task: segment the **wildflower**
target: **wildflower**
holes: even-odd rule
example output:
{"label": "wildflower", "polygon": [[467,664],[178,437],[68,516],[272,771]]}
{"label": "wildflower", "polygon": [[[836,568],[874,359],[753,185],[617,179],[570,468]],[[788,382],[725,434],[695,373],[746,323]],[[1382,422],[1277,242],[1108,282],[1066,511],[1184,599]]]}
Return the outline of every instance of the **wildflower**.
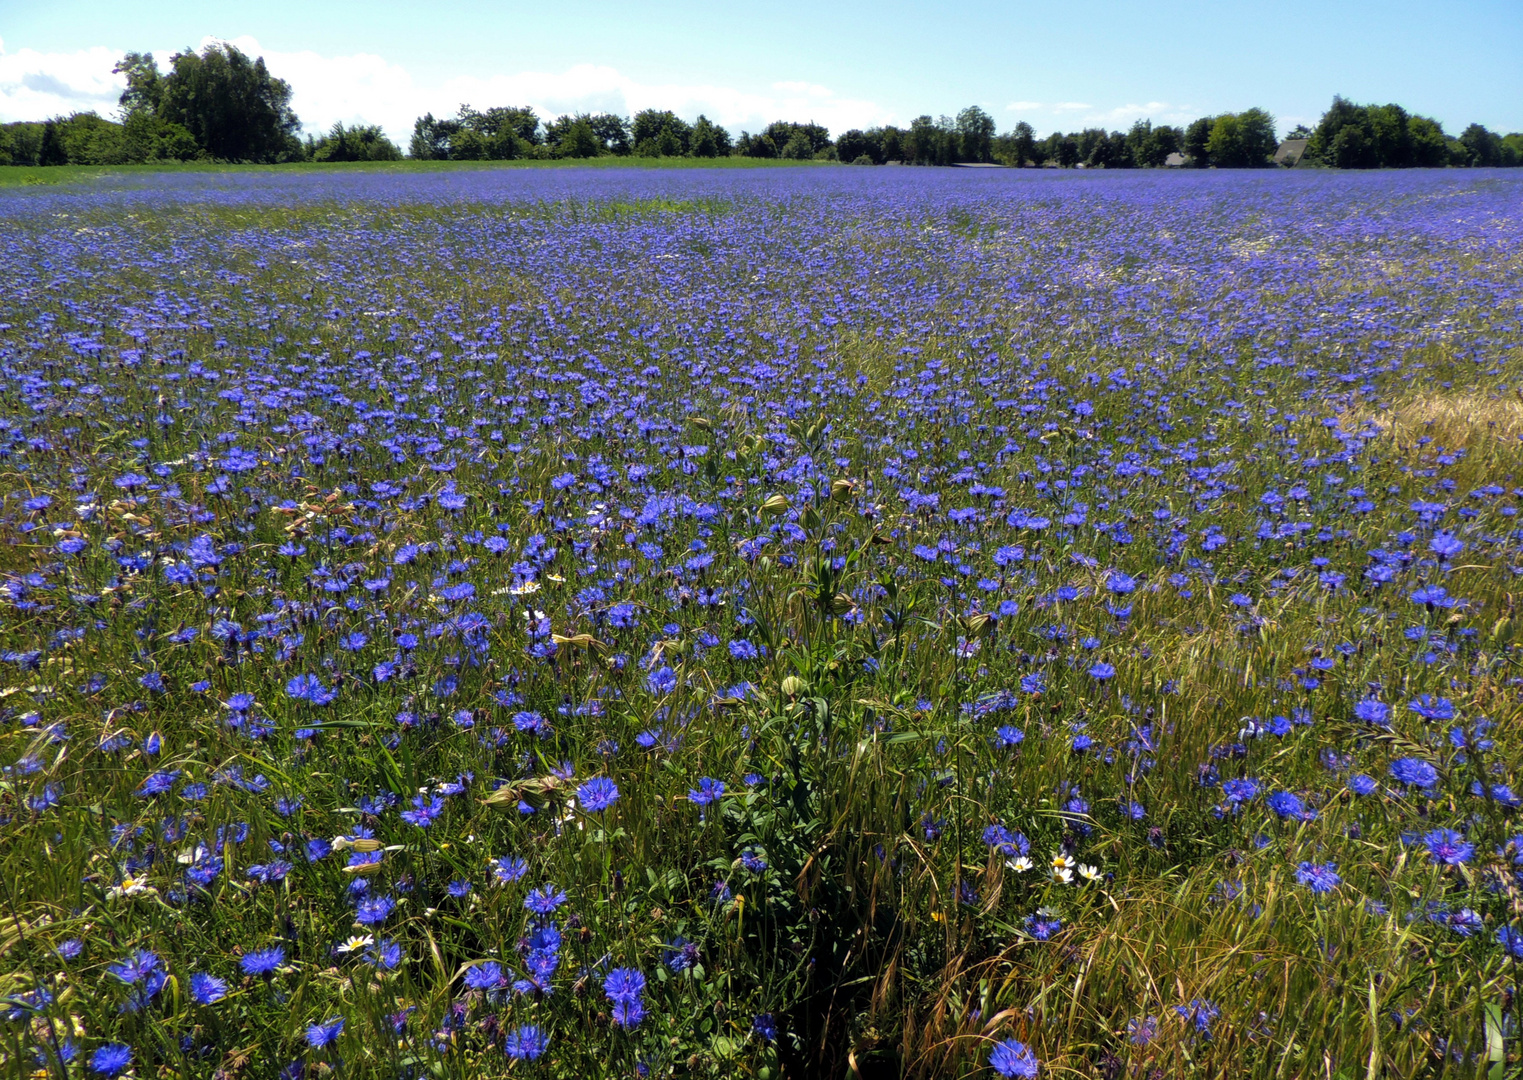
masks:
{"label": "wildflower", "polygon": [[547,915],[551,913],[568,899],[564,890],[557,890],[555,886],[547,883],[536,890],[530,892],[525,901],[525,907],[532,912],[539,915]]}
{"label": "wildflower", "polygon": [[534,1025],[526,1025],[515,1029],[507,1034],[504,1044],[504,1052],[511,1060],[536,1060],[547,1050],[549,1040],[548,1035],[542,1028]]}
{"label": "wildflower", "polygon": [[442,815],[445,805],[444,799],[437,797],[429,798],[419,794],[412,799],[413,810],[401,811],[400,817],[406,822],[420,828],[427,828]]}
{"label": "wildflower", "polygon": [[1005,864],[1007,868],[1016,873],[1023,873],[1032,868],[1035,864],[1029,856],[1021,855],[1013,859],[1007,860]]}
{"label": "wildflower", "polygon": [[770,1044],[775,1042],[777,1037],[777,1030],[773,1015],[769,1013],[757,1014],[753,1019],[753,1030],[760,1036],[764,1043]]}
{"label": "wildflower", "polygon": [[391,897],[385,895],[378,897],[365,899],[359,902],[356,910],[355,921],[363,925],[370,926],[378,925],[386,920],[395,908],[396,901]]}
{"label": "wildflower", "polygon": [[1523,929],[1509,925],[1498,928],[1496,939],[1512,960],[1523,960]]}
{"label": "wildflower", "polygon": [[688,796],[689,800],[700,807],[705,807],[721,798],[725,791],[725,782],[705,777],[700,779],[698,788],[690,790]]}
{"label": "wildflower", "polygon": [[1059,852],[1052,857],[1050,868],[1052,878],[1062,884],[1072,883],[1076,861],[1065,853]]}
{"label": "wildflower", "polygon": [[1158,1020],[1156,1016],[1149,1015],[1145,1017],[1130,1019],[1127,1025],[1128,1041],[1134,1046],[1146,1046],[1156,1037],[1158,1030]]}
{"label": "wildflower", "polygon": [[1096,866],[1081,863],[1078,866],[1078,873],[1081,878],[1087,882],[1092,883],[1097,883],[1103,880],[1103,875]]}
{"label": "wildflower", "polygon": [[587,813],[599,813],[613,806],[619,800],[619,790],[613,781],[605,777],[596,777],[579,786],[577,790],[577,799]]}
{"label": "wildflower", "polygon": [[1404,756],[1393,761],[1390,767],[1390,773],[1401,784],[1423,788],[1431,788],[1438,783],[1438,773],[1433,765],[1423,760]]}
{"label": "wildflower", "polygon": [[1463,834],[1451,829],[1441,828],[1430,831],[1421,838],[1426,847],[1432,862],[1439,865],[1456,866],[1468,861],[1473,855],[1475,850],[1474,845],[1465,841]]}
{"label": "wildflower", "polygon": [[126,1044],[105,1044],[94,1052],[90,1061],[90,1067],[95,1073],[108,1078],[119,1076],[130,1068],[133,1058],[132,1050]]}
{"label": "wildflower", "polygon": [[121,882],[107,890],[107,896],[113,899],[157,895],[157,889],[147,884],[143,878],[129,876],[123,878]]}
{"label": "wildflower", "polygon": [[210,1005],[224,998],[228,991],[228,983],[207,973],[193,973],[190,978],[190,992],[192,1000],[199,1005]]}
{"label": "wildflower", "polygon": [[627,1029],[635,1028],[643,1020],[644,1012],[642,997],[646,983],[643,973],[633,968],[614,968],[604,980],[604,991],[613,1006],[612,1013],[615,1023]]}
{"label": "wildflower", "polygon": [[1039,1075],[1039,1061],[1025,1044],[1012,1038],[997,1043],[991,1050],[989,1058],[989,1066],[1002,1077],[1016,1077],[1028,1080]]}
{"label": "wildflower", "polygon": [[1296,872],[1297,881],[1306,886],[1315,894],[1322,894],[1334,891],[1341,883],[1342,879],[1336,872],[1336,864],[1319,864],[1303,861],[1298,866]]}
{"label": "wildflower", "polygon": [[305,1038],[309,1046],[314,1049],[322,1049],[336,1042],[345,1025],[345,1017],[331,1018],[325,1022],[308,1026],[305,1033]]}
{"label": "wildflower", "polygon": [[768,865],[761,850],[754,847],[747,847],[740,853],[740,861],[746,870],[754,874],[761,874],[766,870]]}
{"label": "wildflower", "polygon": [[1046,941],[1062,929],[1062,922],[1060,918],[1043,909],[1025,918],[1023,925],[1026,932],[1036,941]]}
{"label": "wildflower", "polygon": [[484,991],[493,990],[504,984],[501,966],[495,961],[486,961],[469,967],[464,976],[465,985],[470,989]]}
{"label": "wildflower", "polygon": [[276,945],[266,949],[247,953],[240,960],[240,967],[245,975],[267,977],[275,973],[285,960],[285,951],[283,946]]}
{"label": "wildflower", "polygon": [[369,934],[355,934],[349,936],[344,942],[334,948],[334,953],[340,955],[348,954],[360,951],[374,944],[374,937]]}
{"label": "wildflower", "polygon": [[287,682],[286,689],[287,696],[295,700],[308,702],[314,705],[321,706],[331,703],[336,697],[336,692],[326,688],[316,675],[301,675],[293,678]]}
{"label": "wildflower", "polygon": [[1212,1037],[1211,1022],[1220,1015],[1220,1009],[1207,999],[1193,999],[1188,1006],[1175,1006],[1174,1011],[1193,1025],[1197,1034],[1207,1039]]}

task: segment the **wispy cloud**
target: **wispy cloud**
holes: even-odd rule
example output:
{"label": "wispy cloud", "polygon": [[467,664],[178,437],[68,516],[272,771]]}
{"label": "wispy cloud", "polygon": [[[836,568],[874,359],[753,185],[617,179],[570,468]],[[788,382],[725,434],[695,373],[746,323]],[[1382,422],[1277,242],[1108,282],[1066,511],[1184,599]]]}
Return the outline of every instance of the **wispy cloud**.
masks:
{"label": "wispy cloud", "polygon": [[12,53],[6,51],[0,38],[0,120],[38,119],[62,113],[95,110],[104,114],[114,109],[125,83],[110,71],[121,54],[103,46],[67,53],[46,53],[24,48]]}
{"label": "wispy cloud", "polygon": [[[735,130],[755,130],[776,119],[813,120],[836,132],[895,121],[894,112],[870,100],[840,95],[829,86],[803,81],[778,82],[760,91],[709,83],[644,83],[605,65],[579,64],[558,72],[531,71],[485,76],[463,73],[433,85],[421,85],[404,67],[372,53],[328,57],[313,51],[284,52],[265,50],[254,37],[227,39],[247,54],[263,56],[271,72],[292,84],[292,106],[310,132],[324,131],[335,122],[379,124],[394,138],[405,142],[415,118],[425,112],[452,116],[459,106],[528,105],[545,118],[581,111],[606,111],[629,115],[646,108],[670,109],[691,120],[700,113]],[[5,52],[0,42],[0,121],[34,119],[92,109],[108,116],[115,108],[125,80],[110,71],[123,52],[102,46],[69,53]]]}

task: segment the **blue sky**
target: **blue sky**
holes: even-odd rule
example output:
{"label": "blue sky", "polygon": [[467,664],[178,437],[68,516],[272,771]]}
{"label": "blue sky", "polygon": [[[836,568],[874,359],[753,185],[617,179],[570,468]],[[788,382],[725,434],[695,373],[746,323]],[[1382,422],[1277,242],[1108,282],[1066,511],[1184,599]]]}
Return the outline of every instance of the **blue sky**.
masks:
{"label": "blue sky", "polygon": [[163,62],[173,50],[221,37],[260,53],[294,88],[294,105],[309,129],[325,128],[335,120],[375,122],[400,138],[423,110],[452,115],[457,105],[531,104],[544,115],[586,108],[628,113],[643,107],[669,107],[691,119],[700,111],[738,131],[776,119],[814,119],[836,130],[984,106],[1004,129],[1025,118],[1042,134],[1088,126],[1125,127],[1140,116],[1173,123],[1258,104],[1278,116],[1282,130],[1317,118],[1336,92],[1358,101],[1394,101],[1440,120],[1452,134],[1474,120],[1502,132],[1523,130],[1523,0],[1450,0],[1446,2],[1343,0],[1187,0],[927,3],[758,2],[730,4],[667,0],[638,5],[580,0],[537,3],[245,0],[160,0],[144,5],[78,0],[0,1],[0,120],[33,119],[84,107],[110,113],[118,93],[110,62],[126,50],[152,50]]}

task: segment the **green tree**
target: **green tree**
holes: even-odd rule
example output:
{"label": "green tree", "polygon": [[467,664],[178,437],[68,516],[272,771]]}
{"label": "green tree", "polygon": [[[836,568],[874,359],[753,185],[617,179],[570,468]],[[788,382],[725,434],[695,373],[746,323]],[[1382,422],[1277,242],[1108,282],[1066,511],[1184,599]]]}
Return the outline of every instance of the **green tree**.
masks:
{"label": "green tree", "polygon": [[979,106],[971,106],[964,109],[958,114],[955,122],[956,144],[956,156],[961,162],[986,163],[993,161],[992,150],[996,127],[994,119]]}
{"label": "green tree", "polygon": [[1494,167],[1500,165],[1502,160],[1502,140],[1483,125],[1472,123],[1459,135],[1459,142],[1463,146],[1466,156],[1466,164],[1471,167]]}
{"label": "green tree", "polygon": [[648,109],[637,113],[632,122],[632,132],[635,152],[644,156],[684,156],[689,152],[692,133],[691,127],[669,110]]}
{"label": "green tree", "polygon": [[1202,117],[1192,122],[1185,130],[1183,140],[1183,152],[1192,167],[1205,168],[1211,164],[1209,144],[1215,121],[1215,117]]}
{"label": "green tree", "polygon": [[44,166],[68,165],[68,156],[61,136],[59,121],[49,120],[43,124],[43,134],[37,164]]}
{"label": "green tree", "polygon": [[190,49],[172,56],[155,111],[164,119],[184,127],[211,158],[234,162],[270,162],[287,160],[300,155],[301,147],[295,135],[301,124],[290,107],[291,86],[269,73],[262,57],[252,60],[230,43],[213,43],[197,54]]}
{"label": "green tree", "polygon": [[576,158],[590,158],[598,156],[605,149],[585,116],[579,116],[573,120],[560,140],[557,150],[561,157]]}
{"label": "green tree", "polygon": [[1410,164],[1415,167],[1441,167],[1447,165],[1449,155],[1448,142],[1440,124],[1435,120],[1417,115],[1411,115],[1407,122],[1410,151]]}
{"label": "green tree", "polygon": [[378,125],[347,127],[337,122],[321,139],[309,141],[308,156],[311,160],[322,162],[390,161],[400,160],[402,155],[398,147],[387,138]]}
{"label": "green tree", "polygon": [[1310,138],[1307,149],[1307,156],[1314,161],[1340,168],[1371,168],[1376,164],[1373,132],[1365,109],[1340,96],[1335,96],[1331,105],[1324,114]]}
{"label": "green tree", "polygon": [[1381,106],[1366,106],[1365,111],[1372,152],[1377,167],[1388,168],[1403,168],[1412,166],[1413,149],[1409,114],[1400,106],[1393,103]]}
{"label": "green tree", "polygon": [[695,157],[711,158],[729,156],[732,148],[730,135],[726,129],[708,120],[706,116],[700,114],[692,127],[690,142],[691,154]]}
{"label": "green tree", "polygon": [[33,166],[39,165],[45,128],[44,123],[34,122],[22,122],[6,125],[4,129],[9,159],[6,164]]}
{"label": "green tree", "polygon": [[164,89],[164,80],[152,53],[129,52],[113,68],[113,74],[125,74],[127,86],[118,99],[124,118],[142,113],[157,115]]}
{"label": "green tree", "polygon": [[594,133],[600,141],[605,151],[615,155],[628,155],[632,149],[629,127],[625,119],[615,114],[605,113],[588,115],[587,120]]}
{"label": "green tree", "polygon": [[452,121],[435,119],[430,112],[416,120],[409,148],[409,156],[417,160],[443,160],[449,158],[450,140],[457,126]]}

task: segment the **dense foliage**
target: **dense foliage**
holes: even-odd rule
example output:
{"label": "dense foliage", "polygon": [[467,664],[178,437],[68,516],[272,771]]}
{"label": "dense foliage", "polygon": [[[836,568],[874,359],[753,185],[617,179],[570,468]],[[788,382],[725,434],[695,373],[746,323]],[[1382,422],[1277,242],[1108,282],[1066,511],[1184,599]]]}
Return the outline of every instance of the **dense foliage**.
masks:
{"label": "dense foliage", "polygon": [[1512,990],[1522,952],[1518,615],[1523,487],[1523,187],[1513,173],[1070,174],[846,170],[219,175],[11,191],[0,199],[0,462],[0,951],[0,1049],[8,1074],[207,1077],[730,1076],[1474,1076],[1519,1058]]}

